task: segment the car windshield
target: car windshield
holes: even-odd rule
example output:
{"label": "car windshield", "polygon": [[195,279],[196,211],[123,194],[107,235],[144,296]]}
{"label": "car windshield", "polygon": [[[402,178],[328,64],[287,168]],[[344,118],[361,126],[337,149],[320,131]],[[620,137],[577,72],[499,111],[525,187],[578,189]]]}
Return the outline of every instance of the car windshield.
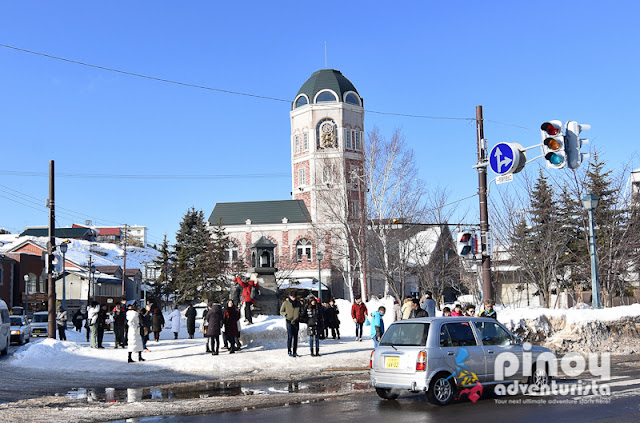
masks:
{"label": "car windshield", "polygon": [[381,345],[406,346],[422,346],[426,345],[427,338],[429,330],[429,323],[403,323],[401,324],[395,324],[390,326],[381,339]]}
{"label": "car windshield", "polygon": [[19,326],[22,325],[22,318],[20,317],[12,317],[14,316],[10,317],[10,321],[11,325],[15,326]]}
{"label": "car windshield", "polygon": [[44,322],[48,322],[48,314],[35,314],[33,320],[35,322],[40,323]]}

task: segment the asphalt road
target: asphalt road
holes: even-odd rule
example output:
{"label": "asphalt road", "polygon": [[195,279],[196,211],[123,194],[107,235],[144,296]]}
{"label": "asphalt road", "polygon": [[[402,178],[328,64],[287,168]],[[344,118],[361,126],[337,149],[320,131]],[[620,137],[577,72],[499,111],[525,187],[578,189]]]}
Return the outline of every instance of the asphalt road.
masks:
{"label": "asphalt road", "polygon": [[[493,394],[486,395],[475,403],[465,399],[443,407],[435,406],[427,402],[424,394],[403,394],[398,400],[390,401],[380,399],[373,391],[324,401],[269,408],[191,416],[163,416],[127,420],[127,422],[149,423],[154,422],[171,423],[175,422],[200,423],[214,420],[218,423],[266,422],[295,423],[357,422],[364,421],[371,423],[383,422],[403,423],[432,422],[437,423],[452,421],[460,422],[489,420],[497,422],[514,421],[521,423],[558,422],[562,421],[634,423],[640,421],[640,356],[612,357],[612,380],[606,383],[610,385],[611,395],[572,395],[543,397],[519,395],[499,397]],[[574,379],[559,378],[557,382],[568,385],[578,381]]]}

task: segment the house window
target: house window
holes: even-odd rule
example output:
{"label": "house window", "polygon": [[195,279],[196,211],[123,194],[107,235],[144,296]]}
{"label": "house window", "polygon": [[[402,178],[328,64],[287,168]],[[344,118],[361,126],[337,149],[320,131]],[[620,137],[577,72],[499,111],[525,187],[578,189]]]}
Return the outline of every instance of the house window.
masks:
{"label": "house window", "polygon": [[309,104],[308,103],[307,99],[305,96],[301,96],[296,100],[295,107],[296,108]]}
{"label": "house window", "polygon": [[306,174],[305,169],[299,169],[298,172],[298,184],[299,186],[306,185]]}
{"label": "house window", "polygon": [[296,153],[300,153],[300,136],[301,135],[297,134],[295,135],[294,136],[294,152]]}
{"label": "house window", "polygon": [[316,98],[316,103],[323,102],[336,102],[337,100],[336,96],[331,92],[329,91],[324,91],[319,94]]}
{"label": "house window", "polygon": [[355,134],[354,139],[354,146],[355,150],[361,150],[361,132],[359,131],[354,131]]}
{"label": "house window", "polygon": [[232,241],[228,241],[225,246],[225,262],[230,263],[236,262],[238,258],[238,247],[236,243]]}
{"label": "house window", "polygon": [[358,202],[356,201],[352,201],[351,204],[351,214],[353,218],[359,218],[360,216],[360,207]]}
{"label": "house window", "polygon": [[312,245],[310,241],[306,239],[302,239],[297,242],[296,246],[296,250],[297,260],[298,262],[302,261],[302,256],[305,255],[307,256],[307,260],[311,260]]}
{"label": "house window", "polygon": [[353,93],[349,93],[346,95],[345,102],[347,103],[359,106],[360,104],[358,97]]}
{"label": "house window", "polygon": [[302,151],[304,152],[308,152],[309,150],[309,140],[308,131],[305,131],[303,134],[303,138]]}
{"label": "house window", "polygon": [[351,149],[353,148],[352,143],[352,131],[350,130],[346,130],[345,148],[347,149]]}

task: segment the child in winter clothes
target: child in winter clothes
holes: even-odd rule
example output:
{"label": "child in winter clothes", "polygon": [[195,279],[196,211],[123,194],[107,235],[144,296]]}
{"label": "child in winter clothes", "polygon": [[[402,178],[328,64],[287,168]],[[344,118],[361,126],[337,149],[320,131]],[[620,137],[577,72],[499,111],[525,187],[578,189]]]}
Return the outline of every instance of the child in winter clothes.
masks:
{"label": "child in winter clothes", "polygon": [[484,310],[479,313],[478,317],[488,317],[492,318],[497,319],[497,314],[495,310],[493,309],[493,305],[494,305],[492,300],[486,300],[485,302],[485,306]]}
{"label": "child in winter clothes", "polygon": [[384,333],[385,328],[383,319],[386,309],[384,306],[380,306],[378,311],[371,313],[371,319],[370,323],[371,327],[371,337],[374,342],[374,348],[377,348]]}
{"label": "child in winter clothes", "polygon": [[451,311],[451,316],[455,317],[459,317],[463,316],[462,309],[460,304],[455,304],[454,309],[455,310]]}

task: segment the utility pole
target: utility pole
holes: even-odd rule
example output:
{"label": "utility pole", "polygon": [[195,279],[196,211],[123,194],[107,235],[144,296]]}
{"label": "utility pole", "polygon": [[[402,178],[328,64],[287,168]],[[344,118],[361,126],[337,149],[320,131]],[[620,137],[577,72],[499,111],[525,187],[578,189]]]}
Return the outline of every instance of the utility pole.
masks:
{"label": "utility pole", "polygon": [[[487,166],[478,166],[479,188],[478,192],[479,198],[480,220],[481,244],[482,294],[482,301],[493,299],[493,290],[491,280],[491,263],[487,248],[487,241],[489,229],[487,193]],[[484,138],[483,117],[482,105],[478,105],[476,109],[477,143],[478,155],[478,164],[486,163],[486,142]]]}
{"label": "utility pole", "polygon": [[123,264],[122,285],[122,299],[126,298],[125,297],[125,291],[126,269],[126,265],[127,243],[127,225],[125,222],[124,229],[124,255]]}
{"label": "utility pole", "polygon": [[47,263],[48,285],[48,337],[56,340],[56,301],[55,282],[53,278],[53,264],[55,244],[55,202],[54,179],[54,161],[50,159],[49,188],[49,196],[48,200],[49,214],[49,241],[47,247]]}
{"label": "utility pole", "polygon": [[87,303],[87,310],[91,303],[91,289],[92,279],[91,275],[92,257],[91,245],[90,243],[89,250],[89,254],[88,275],[88,282]]}

